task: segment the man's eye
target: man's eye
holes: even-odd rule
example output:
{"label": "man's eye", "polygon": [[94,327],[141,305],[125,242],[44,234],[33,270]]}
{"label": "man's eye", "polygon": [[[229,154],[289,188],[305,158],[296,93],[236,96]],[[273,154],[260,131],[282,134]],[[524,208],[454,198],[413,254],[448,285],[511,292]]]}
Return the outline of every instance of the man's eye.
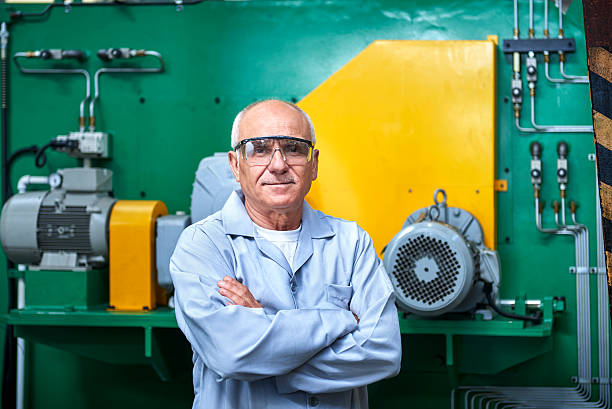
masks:
{"label": "man's eye", "polygon": [[286,153],[287,152],[290,153],[294,153],[298,151],[299,150],[297,146],[297,144],[287,144],[284,149]]}

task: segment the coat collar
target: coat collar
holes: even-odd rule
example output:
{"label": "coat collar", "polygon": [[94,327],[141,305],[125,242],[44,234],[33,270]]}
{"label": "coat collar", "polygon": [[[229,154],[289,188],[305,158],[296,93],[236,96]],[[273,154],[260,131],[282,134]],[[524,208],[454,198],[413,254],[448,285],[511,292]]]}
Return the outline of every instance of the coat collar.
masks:
{"label": "coat collar", "polygon": [[[231,193],[231,194],[221,211],[221,215],[224,228],[226,234],[252,237],[256,236],[254,224],[247,212],[244,203],[244,195],[240,189]],[[323,218],[321,213],[315,210],[304,200],[302,219],[302,232],[307,231],[309,238],[324,238],[331,237],[335,235],[328,222]],[[300,233],[300,240],[305,235]]]}
{"label": "coat collar", "polygon": [[302,217],[302,226],[293,262],[293,269],[290,268],[289,264],[281,252],[277,247],[263,239],[256,237],[255,227],[244,206],[244,196],[241,190],[236,190],[231,194],[223,208],[221,216],[226,234],[243,236],[255,238],[258,247],[263,254],[276,262],[292,276],[300,267],[306,263],[313,253],[313,248],[312,239],[318,239],[330,237],[335,235],[328,222],[323,218],[321,213],[312,209],[308,203],[304,201]]}

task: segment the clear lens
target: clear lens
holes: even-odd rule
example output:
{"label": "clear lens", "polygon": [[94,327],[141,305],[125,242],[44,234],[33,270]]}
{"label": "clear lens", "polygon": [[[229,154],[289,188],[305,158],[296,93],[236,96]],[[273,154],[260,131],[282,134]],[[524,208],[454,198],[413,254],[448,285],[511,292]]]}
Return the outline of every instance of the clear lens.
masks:
{"label": "clear lens", "polygon": [[243,156],[249,164],[256,165],[268,165],[271,161],[272,157],[276,150],[279,150],[282,156],[288,165],[303,165],[310,161],[312,153],[312,149],[307,142],[290,139],[283,139],[276,138],[272,139],[267,139],[255,140],[247,142],[241,146]]}

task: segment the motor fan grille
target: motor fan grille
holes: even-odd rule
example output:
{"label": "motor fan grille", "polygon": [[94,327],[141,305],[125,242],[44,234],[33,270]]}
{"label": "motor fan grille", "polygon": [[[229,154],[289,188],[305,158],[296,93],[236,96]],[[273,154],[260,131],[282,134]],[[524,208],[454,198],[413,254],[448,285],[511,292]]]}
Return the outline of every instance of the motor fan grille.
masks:
{"label": "motor fan grille", "polygon": [[453,227],[433,221],[425,221],[405,227],[390,243],[385,253],[385,267],[389,274],[396,293],[396,299],[400,309],[422,315],[440,315],[451,310],[462,302],[472,286],[475,275],[474,255],[464,238]]}
{"label": "motor fan grille", "polygon": [[[398,252],[392,274],[394,275],[404,296],[427,305],[441,302],[455,291],[460,270],[460,263],[457,258],[457,253],[451,249],[448,242],[421,234],[415,237],[407,239],[405,243],[399,247]],[[432,259],[439,268],[436,277],[431,280],[423,280],[416,275],[417,261],[424,258]]]}

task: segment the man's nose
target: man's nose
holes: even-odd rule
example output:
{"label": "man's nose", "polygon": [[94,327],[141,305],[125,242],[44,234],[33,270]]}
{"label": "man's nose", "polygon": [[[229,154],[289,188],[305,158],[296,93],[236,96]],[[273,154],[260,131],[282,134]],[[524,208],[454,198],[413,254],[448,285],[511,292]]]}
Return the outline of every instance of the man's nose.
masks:
{"label": "man's nose", "polygon": [[277,146],[272,154],[271,160],[267,168],[271,171],[285,171],[288,167],[281,151]]}

